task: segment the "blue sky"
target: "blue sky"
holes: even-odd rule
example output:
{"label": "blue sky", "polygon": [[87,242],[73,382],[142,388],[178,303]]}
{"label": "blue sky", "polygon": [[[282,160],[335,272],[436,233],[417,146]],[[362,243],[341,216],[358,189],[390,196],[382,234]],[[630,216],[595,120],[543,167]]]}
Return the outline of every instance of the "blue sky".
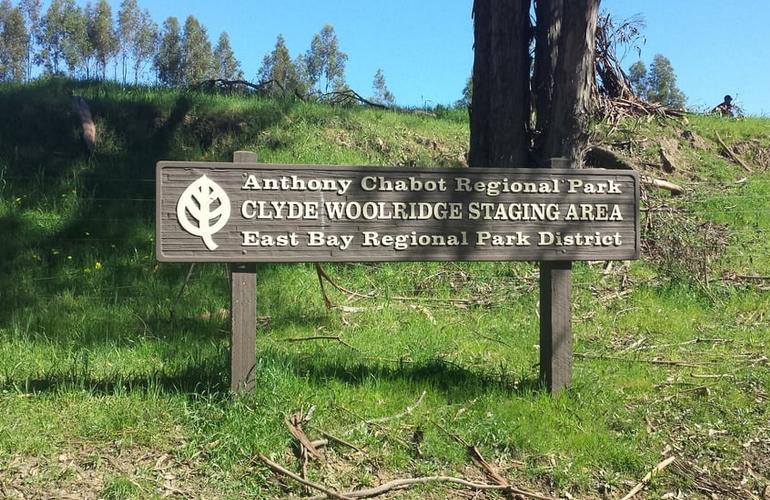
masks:
{"label": "blue sky", "polygon": [[[458,99],[472,65],[472,40],[471,0],[338,0],[326,2],[315,0],[139,0],[140,6],[148,8],[158,23],[172,14],[182,20],[192,13],[208,28],[211,39],[215,41],[221,31],[227,31],[248,79],[254,80],[263,55],[272,48],[277,34],[282,33],[293,56],[306,50],[314,33],[328,22],[335,27],[342,49],[349,54],[347,80],[352,87],[364,95],[371,95],[372,78],[378,67],[383,69],[387,84],[400,104],[419,106],[425,104],[451,103]],[[720,102],[724,94],[732,94],[747,113],[770,115],[770,70],[765,53],[770,47],[770,3],[766,0],[742,0],[738,3],[719,0],[604,0],[601,5],[620,19],[640,12],[646,21],[646,44],[642,48],[642,58],[648,65],[657,52],[670,58],[677,75],[679,87],[686,93],[690,106],[710,107]],[[626,68],[636,59],[636,53],[630,53],[625,62]],[[110,0],[116,13],[121,0]]]}

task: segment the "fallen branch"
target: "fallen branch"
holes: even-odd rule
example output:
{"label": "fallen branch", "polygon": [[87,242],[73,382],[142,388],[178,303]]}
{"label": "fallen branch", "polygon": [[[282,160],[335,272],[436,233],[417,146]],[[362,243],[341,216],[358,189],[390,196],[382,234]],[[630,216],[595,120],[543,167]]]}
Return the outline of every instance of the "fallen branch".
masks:
{"label": "fallen branch", "polygon": [[334,288],[343,293],[347,294],[350,298],[354,297],[363,298],[374,298],[374,295],[372,294],[365,295],[345,288],[340,286],[334,282],[324,270],[320,263],[316,263],[316,270],[319,277],[324,279]]}
{"label": "fallen branch", "polygon": [[658,464],[649,472],[643,478],[629,493],[624,496],[621,500],[628,500],[632,498],[644,488],[646,484],[650,482],[655,475],[663,470],[676,460],[676,456],[670,456]]}
{"label": "fallen branch", "polygon": [[654,178],[647,176],[640,176],[640,180],[642,184],[645,184],[670,191],[674,195],[678,195],[682,194],[686,191],[683,187],[665,180]]}
{"label": "fallen branch", "polygon": [[362,453],[364,453],[363,449],[355,445],[324,430],[314,427],[315,431],[316,430],[328,439],[328,440],[333,441],[348,447]]}
{"label": "fallen branch", "polygon": [[379,103],[373,102],[363,97],[352,89],[348,89],[343,91],[334,91],[319,95],[319,100],[327,100],[337,104],[348,104],[352,102],[358,102],[373,107],[386,110],[390,109],[389,107]]}
{"label": "fallen branch", "polygon": [[259,452],[257,458],[268,466],[273,471],[288,477],[306,486],[325,493],[325,496],[319,498],[323,498],[329,497],[344,500],[349,500],[354,497],[339,493],[323,485],[307,480],[292,472],[286,469],[280,465],[272,461]]}
{"label": "fallen branch", "polygon": [[391,416],[378,418],[374,419],[366,420],[363,422],[368,425],[381,423],[392,420],[398,419],[408,415],[412,413],[416,407],[418,407],[422,402],[426,393],[425,389],[423,391],[417,400],[411,406],[407,406],[404,411],[398,414]]}
{"label": "fallen branch", "polygon": [[513,496],[518,495],[543,500],[553,500],[552,497],[542,495],[512,486],[499,472],[486,461],[476,446],[470,444],[457,434],[452,433],[436,422],[431,420],[434,426],[465,447],[475,464],[483,470],[488,479],[498,484],[507,488],[506,492]]}
{"label": "fallen branch", "polygon": [[594,355],[583,353],[573,353],[576,358],[620,361],[632,363],[645,363],[658,365],[662,365],[684,367],[690,367],[694,368],[703,366],[703,363],[694,363],[676,360],[641,359],[634,359],[615,356]]}
{"label": "fallen branch", "polygon": [[[502,491],[509,490],[512,488],[495,484],[476,483],[460,478],[445,476],[428,476],[424,477],[399,479],[388,482],[376,487],[346,492],[342,494],[346,498],[369,498],[379,496],[395,490],[401,490],[412,486],[429,483],[442,482],[460,485],[470,489],[479,491],[488,490],[493,490]],[[313,496],[306,500],[321,500],[327,496]],[[538,499],[553,500],[551,497],[533,497]]]}
{"label": "fallen branch", "polygon": [[320,263],[315,263],[316,271],[324,304],[327,309],[331,309],[333,306],[327,295],[324,284],[324,276],[328,280],[328,276],[323,270]]}
{"label": "fallen branch", "polygon": [[730,158],[748,172],[751,173],[752,171],[735,152],[733,152],[731,148],[730,149],[722,139],[718,132],[715,132],[717,140],[721,146]]}
{"label": "fallen branch", "polygon": [[320,340],[333,340],[338,342],[351,349],[358,350],[348,343],[339,336],[323,335],[318,336],[298,337],[293,337],[289,338],[281,339],[281,341],[286,342],[298,342]]}
{"label": "fallen branch", "polygon": [[315,447],[307,436],[302,428],[302,423],[305,419],[300,411],[285,420],[287,426],[289,431],[298,442],[302,451],[306,450],[314,458],[321,460],[323,457],[316,447]]}
{"label": "fallen branch", "polygon": [[672,347],[691,345],[701,343],[731,343],[734,341],[731,339],[713,338],[705,338],[697,337],[687,341],[676,343],[671,343],[650,345],[642,347],[638,350],[648,350]]}

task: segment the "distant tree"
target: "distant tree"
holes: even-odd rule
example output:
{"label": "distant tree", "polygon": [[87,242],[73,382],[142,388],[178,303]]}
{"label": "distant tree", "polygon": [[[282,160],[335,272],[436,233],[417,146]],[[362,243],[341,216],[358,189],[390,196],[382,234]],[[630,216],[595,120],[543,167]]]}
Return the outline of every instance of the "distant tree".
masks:
{"label": "distant tree", "polygon": [[339,90],[346,87],[344,73],[348,55],[340,50],[337,36],[332,25],[327,24],[313,37],[310,48],[305,57],[305,62],[307,66],[307,73],[310,85],[320,91],[327,92],[331,89]]}
{"label": "distant tree", "polygon": [[684,107],[686,98],[682,91],[676,86],[676,77],[670,60],[661,54],[656,54],[650,67],[649,74],[647,78],[647,97],[650,101],[662,104],[666,106],[679,108]]}
{"label": "distant tree", "polygon": [[90,41],[93,48],[97,66],[97,71],[101,71],[101,78],[106,79],[106,70],[109,60],[115,56],[119,49],[119,41],[117,33],[113,27],[112,10],[107,0],[98,0],[98,1],[89,20],[88,29]]}
{"label": "distant tree", "polygon": [[301,74],[296,65],[292,60],[283,36],[278,34],[273,51],[265,55],[261,66],[258,72],[258,78],[261,83],[272,82],[268,89],[268,93],[275,97],[285,97],[294,95],[294,92],[303,92],[303,86],[301,78]]}
{"label": "distant tree", "polygon": [[6,58],[6,48],[3,35],[6,23],[10,16],[13,9],[13,7],[9,0],[0,0],[0,79],[4,79],[6,70],[4,62]]}
{"label": "distant tree", "polygon": [[243,79],[243,74],[240,63],[236,57],[230,45],[229,37],[226,32],[222,32],[219,37],[217,44],[214,51],[215,77],[227,80]]}
{"label": "distant tree", "polygon": [[63,57],[63,47],[62,42],[65,36],[66,31],[65,24],[66,20],[65,11],[65,4],[68,0],[51,0],[47,10],[41,21],[41,25],[40,36],[38,40],[40,51],[36,58],[37,62],[42,65],[47,73],[59,74],[60,68],[60,62]]}
{"label": "distant tree", "polygon": [[89,61],[93,53],[93,47],[90,40],[88,29],[88,14],[75,4],[74,1],[67,0],[64,5],[64,23],[65,35],[62,39],[62,54],[67,67],[68,73],[72,77],[76,76],[78,70],[82,69],[87,78],[89,75]]}
{"label": "distant tree", "polygon": [[123,0],[118,13],[118,26],[119,44],[121,56],[122,70],[122,80],[125,85],[127,76],[127,61],[130,53],[134,47],[136,37],[138,33],[141,14],[136,0]]}
{"label": "distant tree", "polygon": [[297,84],[296,89],[297,93],[303,95],[307,94],[312,85],[306,58],[306,54],[298,54],[294,60],[294,66],[297,76]]}
{"label": "distant tree", "polygon": [[138,19],[137,28],[133,39],[131,48],[133,59],[134,83],[138,82],[140,72],[145,66],[147,62],[151,60],[158,50],[158,26],[153,20],[148,10],[144,9],[140,14]]}
{"label": "distant tree", "polygon": [[164,21],[160,38],[158,50],[154,61],[154,65],[157,72],[158,80],[163,84],[169,86],[176,86],[182,84],[182,42],[179,23],[176,17],[169,17]]}
{"label": "distant tree", "polygon": [[0,79],[16,81],[23,81],[26,74],[26,61],[29,39],[21,9],[17,7],[6,11],[6,5],[0,5]]}
{"label": "distant tree", "polygon": [[458,108],[468,108],[471,106],[473,90],[473,84],[472,77],[469,77],[466,81],[466,83],[462,91],[462,97],[454,104]]}
{"label": "distant tree", "polygon": [[19,7],[24,14],[25,22],[28,34],[27,53],[27,79],[31,79],[32,69],[34,58],[35,49],[37,41],[40,37],[41,25],[41,0],[20,0]]}
{"label": "distant tree", "polygon": [[629,68],[628,77],[630,83],[633,91],[638,97],[645,99],[647,98],[647,68],[642,60],[636,62]]}
{"label": "distant tree", "polygon": [[184,31],[181,50],[182,60],[181,70],[183,83],[189,85],[208,78],[212,75],[213,62],[211,46],[206,29],[194,16],[188,16],[185,22]]}
{"label": "distant tree", "polygon": [[373,88],[374,94],[372,98],[373,102],[389,106],[391,106],[396,102],[393,94],[387,87],[382,69],[378,68],[373,79]]}

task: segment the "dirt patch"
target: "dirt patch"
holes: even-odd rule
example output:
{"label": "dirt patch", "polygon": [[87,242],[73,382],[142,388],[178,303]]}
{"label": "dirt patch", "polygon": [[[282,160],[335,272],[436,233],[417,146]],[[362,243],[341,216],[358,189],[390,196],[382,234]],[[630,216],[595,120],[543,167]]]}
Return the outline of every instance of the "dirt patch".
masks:
{"label": "dirt patch", "polygon": [[699,151],[703,151],[708,150],[711,144],[701,136],[696,133],[689,130],[684,130],[682,133],[682,138],[688,142],[691,148]]}
{"label": "dirt patch", "polygon": [[14,456],[5,464],[0,464],[0,498],[66,498],[95,499],[110,496],[120,497],[125,495],[142,497],[173,496],[214,498],[215,494],[207,492],[206,485],[197,465],[180,459],[163,450],[140,447],[123,447],[116,444],[98,447],[84,445],[72,447],[50,456]]}
{"label": "dirt patch", "polygon": [[763,146],[759,140],[753,139],[754,140],[738,141],[730,146],[733,152],[744,160],[753,168],[757,168],[764,171],[770,168],[770,148]]}

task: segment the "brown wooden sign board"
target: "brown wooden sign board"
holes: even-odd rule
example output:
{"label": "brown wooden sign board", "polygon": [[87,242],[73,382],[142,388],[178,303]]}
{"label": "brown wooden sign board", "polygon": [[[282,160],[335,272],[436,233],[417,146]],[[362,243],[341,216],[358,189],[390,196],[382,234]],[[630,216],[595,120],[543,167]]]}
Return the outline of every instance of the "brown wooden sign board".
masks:
{"label": "brown wooden sign board", "polygon": [[162,161],[157,165],[157,199],[156,244],[158,260],[168,262],[350,262],[391,261],[535,261],[622,260],[639,258],[639,176],[633,171],[558,169],[503,169],[358,167]]}

